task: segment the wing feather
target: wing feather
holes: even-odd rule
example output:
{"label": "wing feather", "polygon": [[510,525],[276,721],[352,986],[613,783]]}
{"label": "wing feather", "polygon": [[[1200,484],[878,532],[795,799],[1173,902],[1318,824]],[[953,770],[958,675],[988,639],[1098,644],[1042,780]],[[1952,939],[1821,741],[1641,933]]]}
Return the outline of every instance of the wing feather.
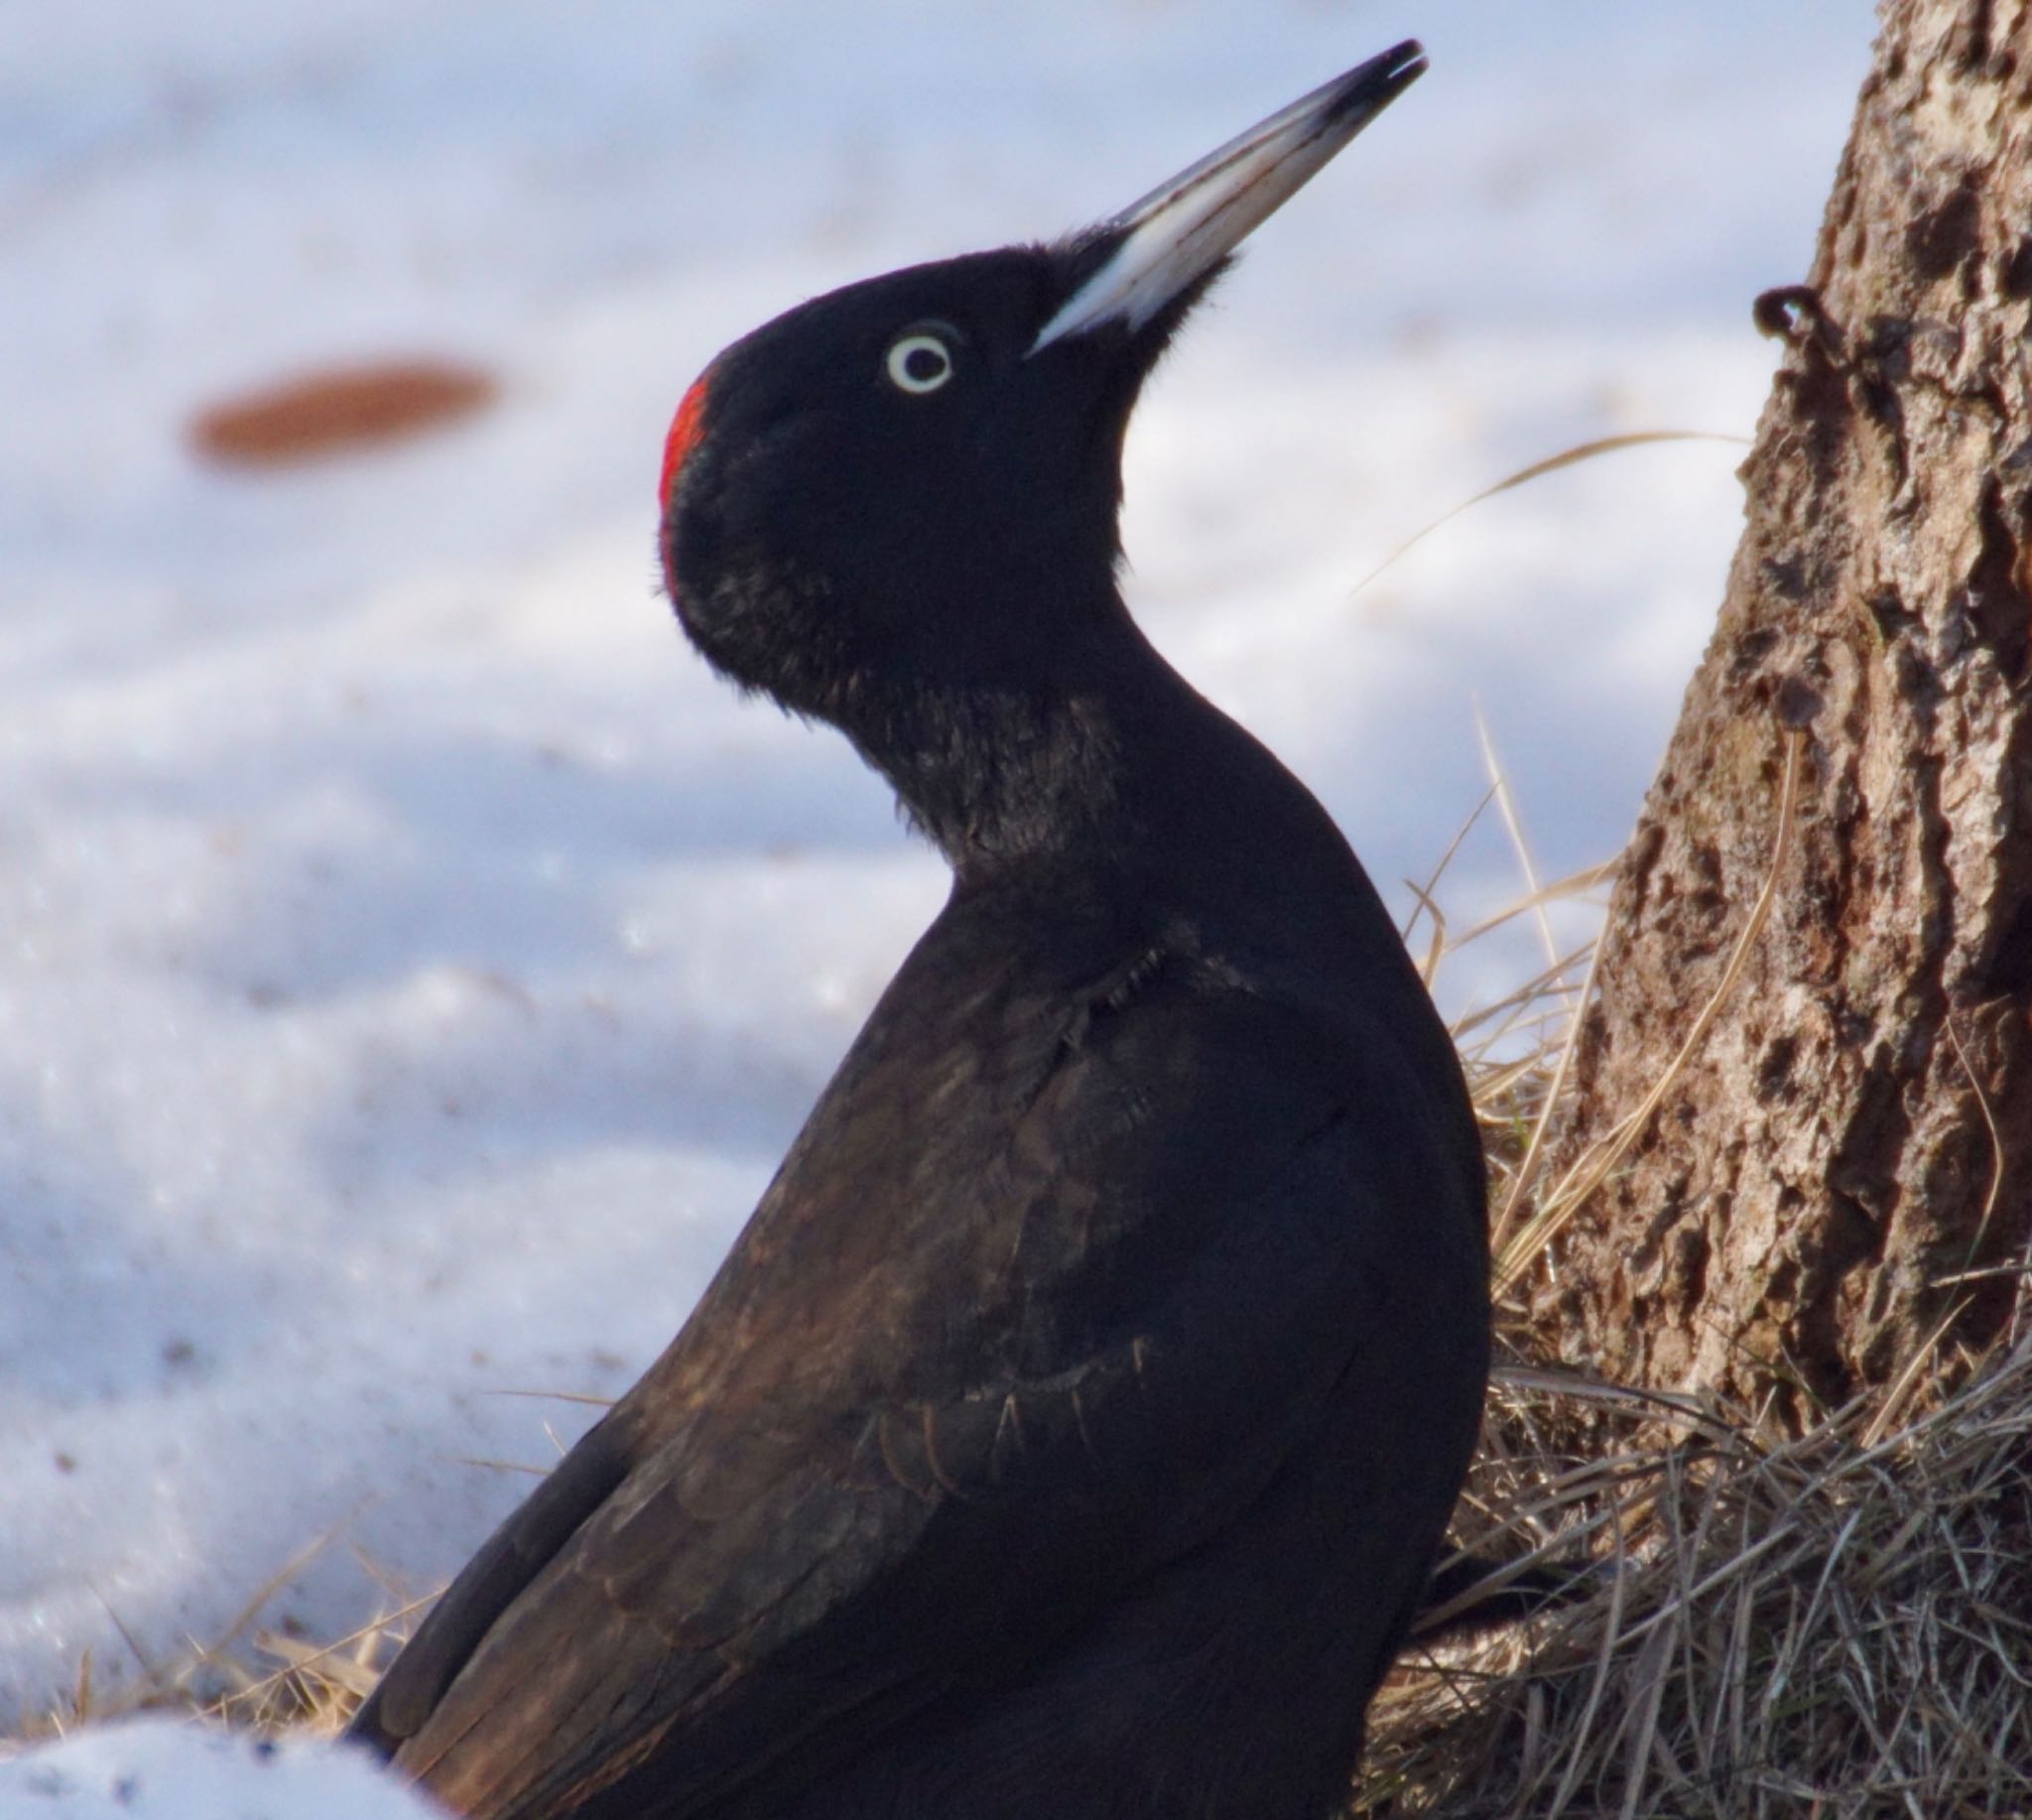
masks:
{"label": "wing feather", "polygon": [[[1316,1426],[1401,1266],[1403,1209],[1430,1204],[1433,1231],[1476,1271],[1471,1186],[1445,1178],[1447,1111],[1405,1100],[1407,1070],[1298,1011],[1159,974],[1124,998],[1088,1007],[1075,1041],[1054,1040],[1043,1068],[975,1047],[949,1060],[947,1106],[987,1105],[978,1127],[924,1132],[937,1167],[894,1138],[903,1080],[850,1058],[706,1299],[668,1354],[472,1562],[387,1679],[366,1720],[445,1799],[477,1815],[704,1816],[735,1792],[828,1758],[966,1680],[993,1676],[1233,1520]],[[978,1089],[1020,1065],[1033,1073],[1020,1113]],[[890,1134],[887,1156],[856,1147],[870,1129]]]}

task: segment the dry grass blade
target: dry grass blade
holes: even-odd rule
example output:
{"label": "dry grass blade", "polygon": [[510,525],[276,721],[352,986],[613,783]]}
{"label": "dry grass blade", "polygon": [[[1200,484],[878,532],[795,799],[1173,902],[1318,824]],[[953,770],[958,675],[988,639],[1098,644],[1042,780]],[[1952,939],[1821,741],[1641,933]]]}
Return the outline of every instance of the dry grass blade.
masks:
{"label": "dry grass blade", "polygon": [[1785,733],[1787,750],[1778,811],[1778,825],[1766,877],[1714,988],[1673,1058],[1642,1102],[1618,1123],[1609,1136],[1577,1161],[1536,1215],[1519,1229],[1499,1256],[1496,1268],[1498,1287],[1507,1288],[1552,1239],[1614,1168],[1633,1143],[1711,1028],[1741,974],[1774,900],[1783,861],[1791,849],[1806,737],[1796,730]]}
{"label": "dry grass blade", "polygon": [[1994,1110],[1963,1043],[1951,1011],[1944,1019],[1944,1028],[1976,1102],[1991,1145],[1991,1174],[1982,1212],[1968,1245],[1965,1262],[1970,1262],[1980,1254],[1989,1232],[2004,1178],[2006,1160],[2002,1135],[1997,1124]]}
{"label": "dry grass blade", "polygon": [[1689,442],[1714,442],[1747,447],[1750,440],[1740,435],[1712,432],[1677,430],[1624,433],[1582,443],[1525,466],[1456,505],[1396,547],[1349,590],[1350,597],[1362,591],[1420,543],[1474,506],[1507,491],[1560,470],[1616,452],[1654,445]]}
{"label": "dry grass blade", "polygon": [[1545,906],[1545,898],[1530,845],[1509,783],[1494,744],[1493,735],[1478,700],[1474,705],[1474,719],[1483,762],[1511,846],[1527,888],[1526,901],[1536,916],[1549,966],[1559,961],[1557,942]]}
{"label": "dry grass blade", "polygon": [[1590,946],[1588,967],[1564,1037],[1558,1049],[1557,1061],[1545,1090],[1524,1150],[1513,1172],[1502,1204],[1491,1223],[1490,1244],[1493,1255],[1501,1257],[1535,1178],[1554,1111],[1561,1103],[1569,1078],[1582,1027],[1582,1015],[1592,996],[1600,958],[1599,942]]}
{"label": "dry grass blade", "polygon": [[1500,911],[1471,926],[1450,947],[1449,952],[1464,949],[1524,914],[1539,911],[1551,903],[1575,898],[1596,888],[1611,878],[1620,862],[1619,856],[1588,866],[1548,884],[1539,885],[1525,895],[1509,903]]}
{"label": "dry grass blade", "polygon": [[1429,913],[1439,919],[1433,893],[1495,795],[1493,785],[1462,821],[1422,886],[1410,880],[1404,881],[1416,898],[1415,909],[1399,932],[1408,946],[1420,914]]}
{"label": "dry grass blade", "polygon": [[257,1636],[258,1647],[284,1665],[245,1686],[213,1708],[216,1717],[265,1731],[299,1726],[322,1733],[335,1733],[378,1678],[383,1664],[377,1658],[383,1640],[400,1640],[398,1634],[410,1618],[429,1608],[443,1588],[412,1601],[333,1641],[317,1646],[266,1631]]}
{"label": "dry grass blade", "polygon": [[551,1470],[549,1466],[475,1456],[451,1456],[451,1463],[483,1471],[540,1478],[546,1477]]}

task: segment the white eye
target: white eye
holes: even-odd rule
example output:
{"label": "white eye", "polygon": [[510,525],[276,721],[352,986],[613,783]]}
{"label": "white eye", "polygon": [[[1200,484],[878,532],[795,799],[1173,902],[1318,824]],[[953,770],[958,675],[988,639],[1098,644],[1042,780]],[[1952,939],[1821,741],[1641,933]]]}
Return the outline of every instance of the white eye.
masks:
{"label": "white eye", "polygon": [[885,364],[888,377],[901,391],[916,395],[928,394],[941,388],[953,376],[954,367],[952,351],[939,335],[919,330],[901,335],[888,349]]}

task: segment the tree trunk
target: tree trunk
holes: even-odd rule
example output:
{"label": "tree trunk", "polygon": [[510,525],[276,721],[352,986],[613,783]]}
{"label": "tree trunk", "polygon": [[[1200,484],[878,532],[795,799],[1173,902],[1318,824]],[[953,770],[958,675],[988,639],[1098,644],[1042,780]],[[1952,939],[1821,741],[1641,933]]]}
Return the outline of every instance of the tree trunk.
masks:
{"label": "tree trunk", "polygon": [[1574,1067],[1575,1094],[1545,1179],[1594,1185],[1536,1263],[1534,1324],[1588,1367],[1656,1388],[1718,1390],[1787,1424],[1993,1339],[2012,1308],[2032,1211],[2032,0],[1889,0],[1807,285],[1758,300],[1758,324],[1789,343],[1743,476],[1748,516],[1717,626],[1621,867]]}

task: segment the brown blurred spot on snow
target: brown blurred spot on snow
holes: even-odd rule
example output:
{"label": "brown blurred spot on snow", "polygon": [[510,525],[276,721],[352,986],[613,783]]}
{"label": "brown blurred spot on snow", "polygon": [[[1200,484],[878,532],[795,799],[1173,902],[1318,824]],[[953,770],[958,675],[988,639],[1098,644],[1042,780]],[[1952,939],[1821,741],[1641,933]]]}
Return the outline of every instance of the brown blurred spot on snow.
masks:
{"label": "brown blurred spot on snow", "polygon": [[188,436],[196,453],[221,465],[255,467],[304,462],[383,448],[464,419],[489,405],[499,393],[496,379],[484,370],[451,362],[420,359],[366,363],[309,371],[220,401],[199,411],[190,421]]}

